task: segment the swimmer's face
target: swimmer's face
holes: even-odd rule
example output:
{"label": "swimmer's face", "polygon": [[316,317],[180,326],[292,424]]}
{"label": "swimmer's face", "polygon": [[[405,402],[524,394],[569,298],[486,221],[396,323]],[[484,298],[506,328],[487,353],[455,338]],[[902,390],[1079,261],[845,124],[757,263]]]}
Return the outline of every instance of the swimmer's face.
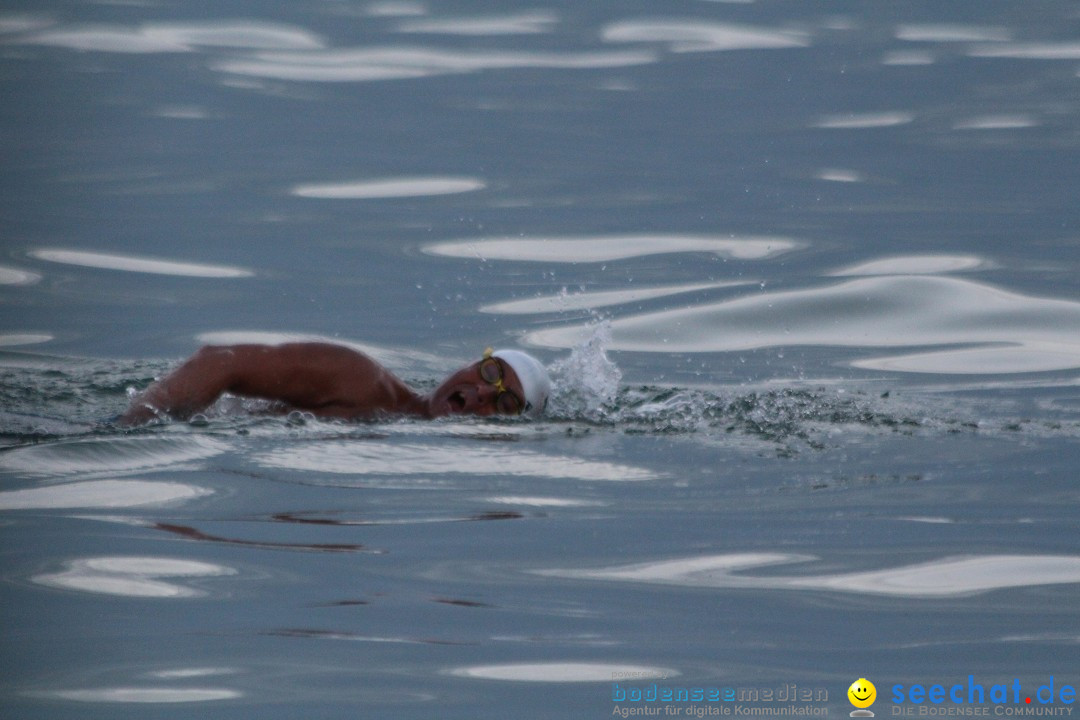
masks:
{"label": "swimmer's face", "polygon": [[[510,415],[519,414],[515,410],[524,407],[524,392],[518,376],[510,366],[497,357],[478,361],[458,370],[441,383],[429,397],[429,406],[433,416],[457,414],[470,414],[480,416],[489,416],[503,414]],[[484,375],[492,373],[489,367],[486,372],[481,372],[481,364],[495,362],[502,371],[501,388],[485,379]],[[511,396],[499,398],[503,392]]]}
{"label": "swimmer's face", "polygon": [[872,683],[864,678],[860,678],[851,685],[848,690],[848,697],[853,706],[860,708],[866,708],[873,704],[876,699],[876,688]]}

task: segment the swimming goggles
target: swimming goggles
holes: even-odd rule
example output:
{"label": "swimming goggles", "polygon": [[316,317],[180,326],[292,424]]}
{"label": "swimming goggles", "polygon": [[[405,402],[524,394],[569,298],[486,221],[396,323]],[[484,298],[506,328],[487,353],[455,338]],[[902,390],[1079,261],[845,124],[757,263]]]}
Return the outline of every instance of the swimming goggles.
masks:
{"label": "swimming goggles", "polygon": [[524,409],[524,404],[518,396],[506,388],[503,381],[505,377],[502,365],[497,358],[493,357],[491,348],[487,348],[484,353],[483,358],[479,366],[479,374],[484,381],[494,386],[498,392],[495,398],[495,406],[498,413],[508,415],[520,415]]}

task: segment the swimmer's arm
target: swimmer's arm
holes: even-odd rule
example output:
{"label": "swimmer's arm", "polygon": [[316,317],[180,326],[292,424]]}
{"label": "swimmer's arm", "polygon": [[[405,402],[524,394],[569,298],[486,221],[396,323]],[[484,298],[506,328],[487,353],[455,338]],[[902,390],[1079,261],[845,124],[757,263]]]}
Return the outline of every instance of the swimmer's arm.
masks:
{"label": "swimmer's arm", "polygon": [[409,412],[419,399],[403,383],[366,355],[345,347],[323,343],[290,343],[276,346],[258,345],[210,346],[201,349],[173,372],[140,395],[120,419],[121,424],[140,424],[164,415],[184,420],[209,406],[224,392],[282,402],[288,406],[328,417],[361,417],[383,412]]}

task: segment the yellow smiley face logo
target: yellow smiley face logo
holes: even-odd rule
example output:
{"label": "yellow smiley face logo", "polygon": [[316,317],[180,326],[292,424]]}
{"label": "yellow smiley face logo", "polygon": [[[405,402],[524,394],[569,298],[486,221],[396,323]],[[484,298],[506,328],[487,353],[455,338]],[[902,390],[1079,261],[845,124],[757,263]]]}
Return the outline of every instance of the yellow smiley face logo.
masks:
{"label": "yellow smiley face logo", "polygon": [[871,682],[864,678],[860,678],[851,685],[848,690],[848,697],[853,706],[857,708],[866,708],[873,704],[876,699],[876,688]]}

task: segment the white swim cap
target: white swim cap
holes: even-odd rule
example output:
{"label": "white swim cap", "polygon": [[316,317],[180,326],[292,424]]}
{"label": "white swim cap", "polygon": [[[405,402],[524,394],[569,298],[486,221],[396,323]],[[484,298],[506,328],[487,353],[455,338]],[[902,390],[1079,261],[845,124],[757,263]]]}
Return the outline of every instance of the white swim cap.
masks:
{"label": "white swim cap", "polygon": [[521,414],[533,416],[541,414],[545,408],[551,388],[551,383],[547,372],[543,365],[534,357],[524,352],[511,349],[501,349],[492,353],[492,357],[499,358],[513,369],[521,382],[524,394],[525,407]]}

